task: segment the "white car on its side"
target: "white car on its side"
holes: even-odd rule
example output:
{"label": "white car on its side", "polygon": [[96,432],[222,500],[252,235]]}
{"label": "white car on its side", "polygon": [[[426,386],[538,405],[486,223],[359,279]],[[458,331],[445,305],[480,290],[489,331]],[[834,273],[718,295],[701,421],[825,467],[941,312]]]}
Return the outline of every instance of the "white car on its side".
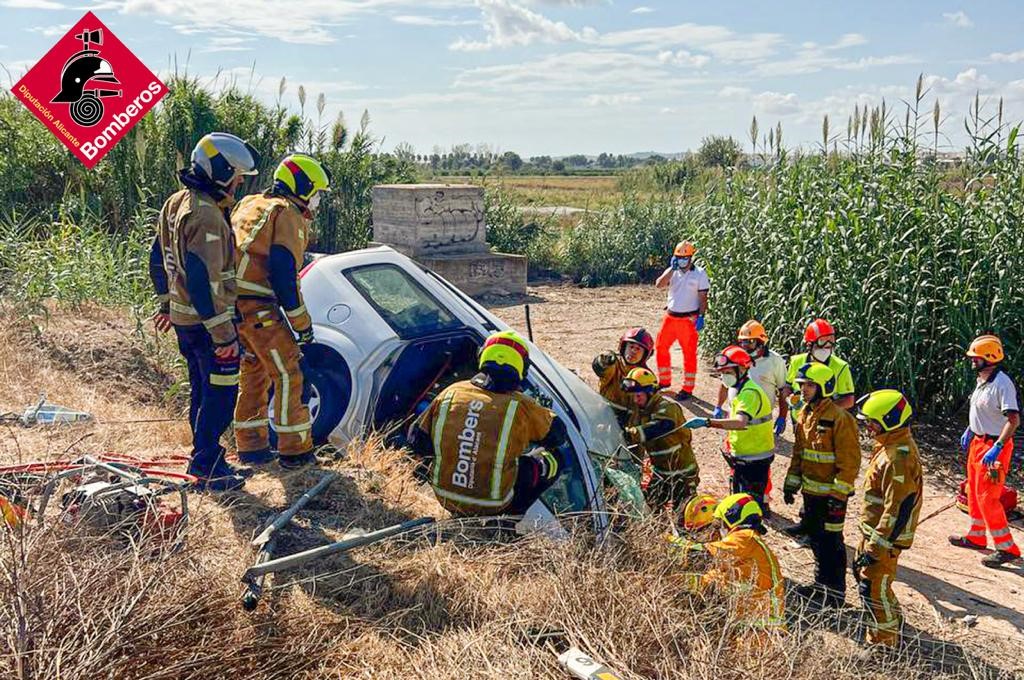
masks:
{"label": "white car on its side", "polygon": [[[471,378],[477,371],[477,353],[483,341],[492,332],[509,328],[506,324],[442,278],[389,247],[378,247],[316,258],[300,273],[302,294],[314,324],[316,341],[305,350],[314,440],[340,445],[371,432],[383,432],[399,443],[407,425],[446,385]],[[623,445],[621,430],[609,405],[578,377],[531,343],[531,367],[524,390],[560,416],[567,426],[572,444],[571,468],[528,514],[547,518],[568,513],[589,513],[599,534],[609,525],[602,488],[601,468]]]}

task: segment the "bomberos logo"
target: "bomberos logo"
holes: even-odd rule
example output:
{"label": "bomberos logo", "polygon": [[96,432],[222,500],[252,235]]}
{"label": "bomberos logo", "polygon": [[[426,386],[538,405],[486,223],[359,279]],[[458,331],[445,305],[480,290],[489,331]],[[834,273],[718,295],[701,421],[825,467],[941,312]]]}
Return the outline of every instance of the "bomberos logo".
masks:
{"label": "bomberos logo", "polygon": [[32,113],[88,167],[92,168],[167,92],[166,86],[91,12],[87,12],[11,90]]}

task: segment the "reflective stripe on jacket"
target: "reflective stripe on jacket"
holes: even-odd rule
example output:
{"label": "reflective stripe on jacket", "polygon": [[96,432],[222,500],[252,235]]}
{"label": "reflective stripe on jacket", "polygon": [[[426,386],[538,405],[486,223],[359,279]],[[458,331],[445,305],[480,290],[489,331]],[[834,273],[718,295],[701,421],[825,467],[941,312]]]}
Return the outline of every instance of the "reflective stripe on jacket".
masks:
{"label": "reflective stripe on jacket", "polygon": [[853,493],[861,462],[861,452],[855,419],[848,412],[838,406],[830,399],[824,398],[812,406],[801,409],[796,422],[794,446],[784,488],[790,491],[802,490],[813,495],[831,495],[843,500]]}
{"label": "reflective stripe on jacket", "polygon": [[918,448],[912,437],[909,426],[877,437],[865,475],[863,484],[864,502],[861,514],[860,528],[868,550],[876,553],[893,548],[908,549],[912,545],[923,500],[923,475]]}

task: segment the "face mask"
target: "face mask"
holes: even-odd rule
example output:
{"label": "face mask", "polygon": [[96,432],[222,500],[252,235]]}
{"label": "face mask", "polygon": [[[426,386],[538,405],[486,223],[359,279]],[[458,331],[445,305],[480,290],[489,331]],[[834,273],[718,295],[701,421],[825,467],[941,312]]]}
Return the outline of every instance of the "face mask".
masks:
{"label": "face mask", "polygon": [[732,388],[735,387],[738,381],[737,376],[731,373],[723,373],[720,378],[723,385],[728,388]]}
{"label": "face mask", "polygon": [[685,270],[689,268],[691,262],[691,258],[687,257],[680,257],[678,260],[678,265],[680,270]]}
{"label": "face mask", "polygon": [[979,372],[983,370],[987,367],[987,363],[985,360],[978,358],[971,358],[971,367],[974,372]]}
{"label": "face mask", "polygon": [[818,361],[823,363],[828,361],[832,354],[832,350],[828,348],[814,348],[811,353],[814,359]]}
{"label": "face mask", "polygon": [[318,191],[310,198],[307,205],[307,209],[312,213],[316,211],[320,203],[321,193]]}

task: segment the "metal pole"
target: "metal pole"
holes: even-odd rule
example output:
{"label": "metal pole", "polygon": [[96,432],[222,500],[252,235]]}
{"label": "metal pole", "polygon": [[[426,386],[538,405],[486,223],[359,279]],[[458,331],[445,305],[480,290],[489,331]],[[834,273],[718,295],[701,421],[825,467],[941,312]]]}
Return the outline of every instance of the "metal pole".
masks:
{"label": "metal pole", "polygon": [[252,546],[259,547],[267,543],[275,532],[284,526],[303,508],[316,496],[325,489],[337,478],[337,474],[332,472],[323,476],[316,485],[308,490],[290,507],[278,515],[252,542]]}
{"label": "metal pole", "polygon": [[529,303],[524,305],[525,315],[525,321],[527,330],[528,340],[533,343],[533,335],[531,319],[530,311],[530,307]]}
{"label": "metal pole", "polygon": [[434,517],[423,517],[341,541],[255,565],[247,570],[242,578],[245,583],[252,583],[255,577],[268,573],[276,573],[293,569],[309,562],[314,561],[332,554],[344,552],[402,534],[435,522]]}

